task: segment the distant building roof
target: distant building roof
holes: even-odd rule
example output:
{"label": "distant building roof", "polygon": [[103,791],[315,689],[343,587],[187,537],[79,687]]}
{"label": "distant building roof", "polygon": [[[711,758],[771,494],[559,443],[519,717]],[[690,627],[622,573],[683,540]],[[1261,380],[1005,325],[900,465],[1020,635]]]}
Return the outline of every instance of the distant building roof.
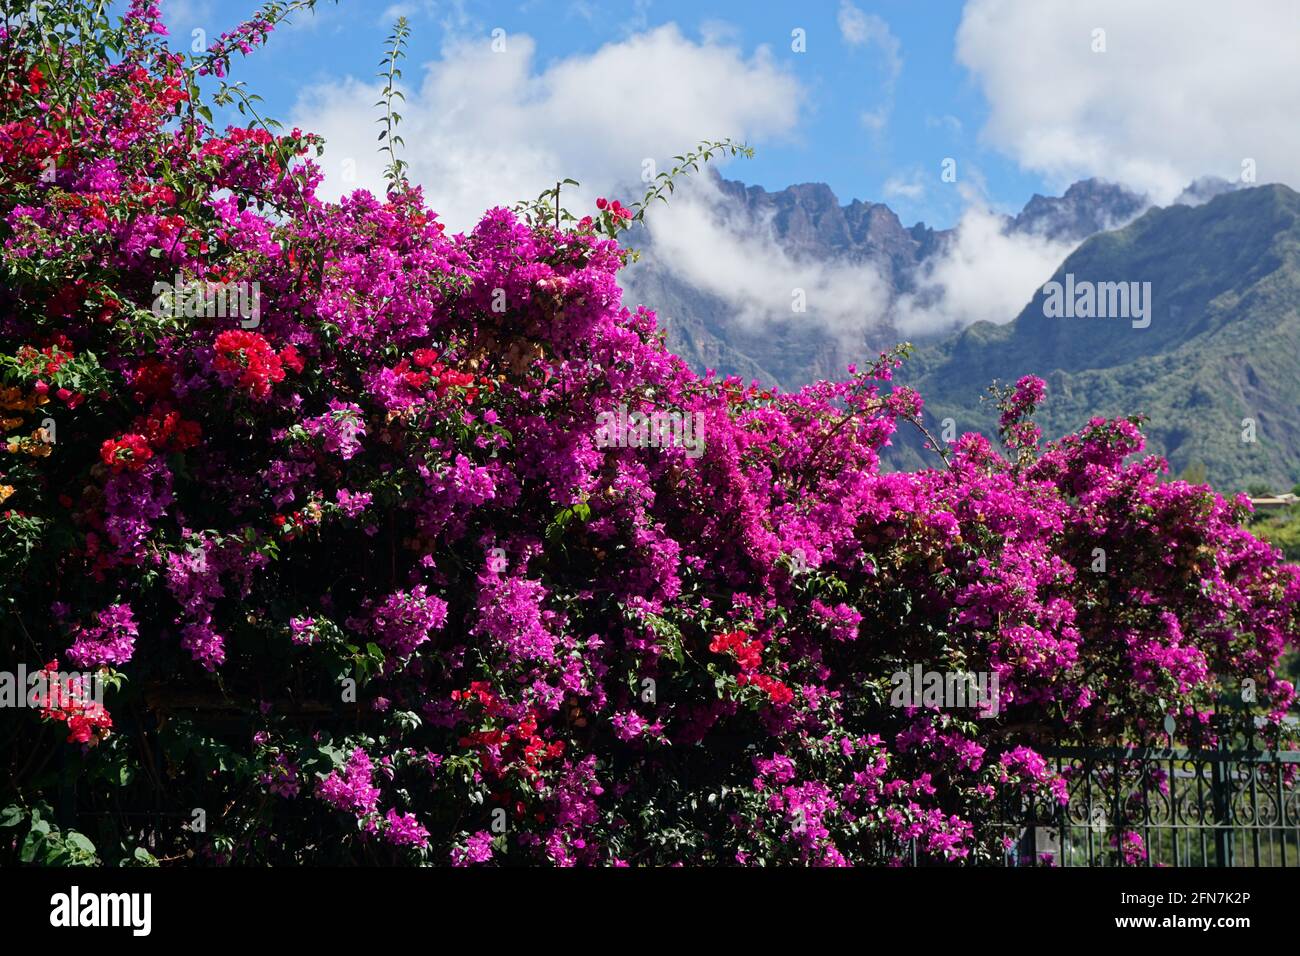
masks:
{"label": "distant building roof", "polygon": [[1278,495],[1259,497],[1252,497],[1250,500],[1252,505],[1256,508],[1279,508],[1288,507],[1295,504],[1300,503],[1300,498],[1292,492]]}

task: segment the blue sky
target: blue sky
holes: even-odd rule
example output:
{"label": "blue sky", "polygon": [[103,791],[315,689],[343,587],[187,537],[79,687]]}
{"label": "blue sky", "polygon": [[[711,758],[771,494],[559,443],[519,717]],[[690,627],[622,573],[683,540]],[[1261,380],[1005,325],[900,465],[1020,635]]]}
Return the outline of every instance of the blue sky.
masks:
{"label": "blue sky", "polygon": [[[405,79],[417,83],[422,64],[440,59],[445,45],[478,34],[486,39],[494,28],[536,40],[535,69],[575,56],[588,56],[633,34],[674,23],[688,40],[717,42],[739,48],[746,57],[766,46],[775,64],[799,80],[806,92],[795,128],[780,135],[756,138],[756,158],[730,165],[726,175],[772,189],[807,181],[827,182],[844,203],[853,198],[888,202],[909,225],[916,220],[943,227],[954,225],[964,205],[957,190],[940,181],[941,162],[947,157],[958,159],[960,174],[978,175],[989,202],[1002,209],[1016,211],[1035,191],[1050,191],[1054,184],[982,142],[979,133],[988,111],[983,97],[967,70],[955,61],[954,40],[964,5],[956,0],[863,2],[855,6],[865,18],[878,18],[888,32],[854,45],[841,27],[842,4],[821,0],[792,8],[792,3],[676,0],[469,2],[460,5],[413,2],[391,5],[345,0],[336,7],[325,0],[316,14],[276,33],[269,46],[236,66],[235,74],[263,96],[272,115],[288,119],[303,88],[349,77],[371,80],[394,14],[405,13],[413,26]],[[196,27],[213,34],[230,27],[254,7],[234,0],[188,0],[163,6],[177,44],[188,39]],[[794,29],[806,30],[805,52],[792,50]],[[684,142],[664,147],[673,151],[694,145]],[[665,100],[664,111],[678,106]]]}

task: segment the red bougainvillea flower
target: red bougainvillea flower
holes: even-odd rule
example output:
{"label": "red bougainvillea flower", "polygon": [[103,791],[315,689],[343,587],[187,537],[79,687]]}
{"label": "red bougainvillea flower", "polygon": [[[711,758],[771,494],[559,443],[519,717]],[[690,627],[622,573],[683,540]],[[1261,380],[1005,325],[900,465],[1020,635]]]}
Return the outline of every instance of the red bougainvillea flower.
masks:
{"label": "red bougainvillea flower", "polygon": [[196,446],[200,440],[202,431],[200,425],[196,422],[185,420],[179,411],[160,404],[154,407],[147,416],[138,417],[133,424],[135,432],[143,436],[153,448],[171,451],[184,451]]}
{"label": "red bougainvillea flower", "polygon": [[777,705],[784,705],[792,702],[794,697],[793,691],[780,680],[769,675],[763,674],[742,674],[737,679],[738,686],[744,686],[751,685],[756,686],[765,693],[772,702]]}
{"label": "red bougainvillea flower", "polygon": [[737,631],[717,635],[710,645],[710,650],[716,653],[729,653],[733,654],[742,671],[752,671],[761,665],[762,643],[757,640],[750,640],[744,632]]}
{"label": "red bougainvillea flower", "polygon": [[101,445],[100,452],[101,459],[117,473],[127,470],[137,471],[144,467],[145,463],[154,455],[147,440],[140,434],[124,434],[116,439],[108,439]]}
{"label": "red bougainvillea flower", "polygon": [[214,344],[215,357],[213,363],[215,370],[231,377],[234,383],[255,398],[264,399],[270,395],[272,385],[284,380],[285,375],[282,357],[275,352],[265,338],[258,333],[244,330],[229,330],[219,335]]}
{"label": "red bougainvillea flower", "polygon": [[110,734],[113,725],[111,716],[100,702],[93,700],[86,685],[86,675],[67,675],[59,673],[58,662],[54,659],[43,668],[43,679],[38,683],[36,703],[40,707],[42,719],[65,722],[68,729],[67,743],[75,742],[94,746]]}
{"label": "red bougainvillea flower", "polygon": [[142,403],[171,396],[174,382],[174,370],[167,364],[152,356],[145,359],[130,376],[131,383],[135,399]]}
{"label": "red bougainvillea flower", "polygon": [[617,200],[610,200],[603,197],[597,199],[596,203],[597,209],[607,213],[615,222],[622,222],[631,218],[632,213]]}
{"label": "red bougainvillea flower", "polygon": [[301,374],[305,367],[305,362],[293,345],[290,344],[283,347],[278,354],[283,367],[296,374]]}
{"label": "red bougainvillea flower", "polygon": [[48,378],[53,378],[62,366],[73,357],[69,351],[62,349],[57,345],[51,345],[39,350],[28,346],[21,347],[17,353],[17,358],[24,368],[32,374],[39,375]]}

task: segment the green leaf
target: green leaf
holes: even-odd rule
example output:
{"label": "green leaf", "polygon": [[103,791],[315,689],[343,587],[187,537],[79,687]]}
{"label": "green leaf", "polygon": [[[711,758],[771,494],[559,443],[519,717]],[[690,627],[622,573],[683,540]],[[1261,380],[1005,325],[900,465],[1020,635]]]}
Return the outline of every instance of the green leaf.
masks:
{"label": "green leaf", "polygon": [[137,847],[132,854],[132,858],[141,865],[146,866],[159,866],[157,859],[145,847]]}
{"label": "green leaf", "polygon": [[44,834],[38,832],[34,827],[27,835],[22,845],[20,852],[20,861],[24,863],[30,863],[34,862],[43,842],[45,838]]}
{"label": "green leaf", "polygon": [[70,831],[65,838],[65,842],[84,853],[88,854],[92,856],[96,854],[96,848],[89,838],[77,831]]}

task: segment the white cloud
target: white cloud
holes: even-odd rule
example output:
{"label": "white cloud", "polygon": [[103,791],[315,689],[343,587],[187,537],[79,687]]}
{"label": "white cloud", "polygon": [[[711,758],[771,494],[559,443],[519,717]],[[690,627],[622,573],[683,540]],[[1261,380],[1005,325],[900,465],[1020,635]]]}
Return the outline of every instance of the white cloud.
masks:
{"label": "white cloud", "polygon": [[968,206],[946,248],[925,263],[917,277],[917,292],[901,296],[896,304],[895,323],[902,335],[929,334],[964,327],[980,320],[1002,324],[1013,320],[1078,243],[1057,241],[1035,234],[1006,232],[1006,219],[980,204]]}
{"label": "white cloud", "polygon": [[914,201],[924,197],[926,190],[923,171],[914,169],[904,176],[893,176],[888,178],[883,185],[882,190],[885,199],[902,199]]}
{"label": "white cloud", "polygon": [[[757,221],[740,206],[722,194],[713,179],[700,176],[678,191],[670,205],[658,207],[648,221],[653,240],[653,260],[661,267],[697,289],[724,300],[741,322],[758,326],[784,321],[816,323],[847,344],[861,344],[863,331],[880,327],[888,310],[890,291],[887,283],[873,265],[838,261],[808,261],[792,256],[779,245],[770,221]],[[802,296],[807,312],[795,312],[796,296]]]}
{"label": "white cloud", "polygon": [[874,133],[881,133],[887,125],[892,111],[892,102],[874,108],[862,111],[859,115],[860,120],[865,127]]}
{"label": "white cloud", "polygon": [[838,15],[838,25],[844,41],[853,46],[874,46],[879,50],[888,75],[891,81],[897,79],[902,69],[901,45],[890,29],[886,21],[874,14],[865,13],[847,0],[842,1]]}
{"label": "white cloud", "polygon": [[866,128],[878,134],[886,127],[893,109],[895,86],[903,67],[900,42],[890,29],[886,21],[874,14],[867,14],[848,0],[842,0],[837,17],[838,26],[843,40],[852,47],[870,47],[877,51],[881,68],[880,87],[882,102],[877,106],[863,110],[858,116]]}
{"label": "white cloud", "polygon": [[[694,147],[700,140],[730,137],[750,142],[787,136],[796,128],[803,87],[761,47],[747,58],[739,48],[711,40],[696,42],[684,37],[674,24],[603,46],[593,53],[555,60],[538,70],[533,39],[525,34],[508,34],[504,52],[493,52],[489,35],[455,43],[427,67],[421,87],[406,90],[399,132],[407,146],[399,154],[410,163],[409,178],[425,187],[428,202],[454,230],[470,228],[486,208],[532,197],[567,176],[581,181],[583,188],[564,202],[574,210],[628,183],[640,186],[644,159],[653,158],[661,169],[671,156]],[[363,187],[382,192],[384,159],[376,150],[378,84],[350,79],[304,89],[293,111],[295,124],[326,136],[324,198]],[[355,180],[344,180],[348,160],[355,166]]]}
{"label": "white cloud", "polygon": [[422,3],[407,1],[390,4],[382,12],[377,19],[378,24],[385,27],[391,27],[400,17],[410,19],[420,14],[432,14],[437,6],[428,0]]}
{"label": "white cloud", "polygon": [[926,128],[940,128],[945,130],[951,135],[956,136],[961,134],[963,130],[963,123],[959,118],[951,114],[944,114],[940,116],[927,115],[925,121]]}
{"label": "white cloud", "polygon": [[648,28],[649,18],[648,19],[649,10],[652,4],[652,0],[633,0],[633,14],[624,27],[625,31],[629,33],[643,32]]}
{"label": "white cloud", "polygon": [[[1244,158],[1256,160],[1259,182],[1281,181],[1300,186],[1300,127],[1297,123],[1297,39],[1300,35],[1300,5],[1293,0],[1266,0],[1230,5],[1214,0],[1094,0],[1086,4],[1057,0],[968,0],[957,36],[957,59],[972,71],[990,104],[985,138],[1029,168],[1063,183],[1082,176],[1101,176],[1149,192],[1158,203],[1170,202],[1190,180],[1208,173],[1238,179]],[[1094,52],[1096,29],[1104,30],[1105,52]]]}
{"label": "white cloud", "polygon": [[735,23],[719,18],[707,18],[699,24],[699,29],[704,42],[712,44],[725,44],[738,42],[743,34],[740,27]]}

